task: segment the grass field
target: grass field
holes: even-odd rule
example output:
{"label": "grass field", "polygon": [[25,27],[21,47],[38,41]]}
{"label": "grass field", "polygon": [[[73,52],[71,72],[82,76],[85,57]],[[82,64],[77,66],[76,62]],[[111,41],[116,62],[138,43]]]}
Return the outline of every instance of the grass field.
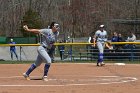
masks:
{"label": "grass field", "polygon": [[[29,64],[34,63],[34,61],[0,61],[0,64]],[[140,64],[140,61],[105,61],[105,63],[120,63],[133,64]],[[96,61],[56,61],[53,63],[96,63]]]}

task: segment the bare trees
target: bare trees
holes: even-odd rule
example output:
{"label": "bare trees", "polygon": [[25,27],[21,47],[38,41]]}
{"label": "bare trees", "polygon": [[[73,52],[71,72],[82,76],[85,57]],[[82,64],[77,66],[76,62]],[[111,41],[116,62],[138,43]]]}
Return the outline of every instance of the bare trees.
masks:
{"label": "bare trees", "polygon": [[1,15],[0,22],[0,34],[4,36],[14,36],[12,37],[18,36],[22,36],[22,34],[20,30],[21,24],[22,19],[25,14],[29,9],[29,8],[33,11],[38,13],[42,22],[42,27],[47,27],[50,22],[52,21],[56,21],[60,23],[61,25],[61,33],[64,33],[69,35],[72,37],[84,37],[89,35],[90,33],[95,32],[99,24],[105,24],[109,33],[114,32],[112,31],[122,32],[122,34],[131,29],[131,30],[138,31],[140,28],[138,24],[137,26],[133,25],[121,24],[117,22],[111,20],[118,19],[124,20],[129,19],[133,20],[134,19],[138,19],[140,16],[140,4],[139,0],[0,0],[0,5],[1,3],[0,10],[0,17]]}
{"label": "bare trees", "polygon": [[17,36],[17,34],[20,35],[20,30],[19,32],[20,23],[22,22],[20,22],[22,18],[24,13],[26,10],[26,2],[25,2],[21,0],[0,0],[0,5],[1,3],[0,9],[0,13],[1,11],[0,16],[1,16],[0,21],[1,25],[0,23],[0,29],[1,35],[6,36]]}

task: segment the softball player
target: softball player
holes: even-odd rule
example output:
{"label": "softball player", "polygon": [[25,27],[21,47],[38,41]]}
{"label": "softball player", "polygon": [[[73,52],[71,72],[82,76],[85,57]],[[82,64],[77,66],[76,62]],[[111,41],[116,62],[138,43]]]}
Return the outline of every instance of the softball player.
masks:
{"label": "softball player", "polygon": [[56,40],[56,37],[58,34],[57,35],[59,27],[58,24],[57,24],[54,22],[52,22],[50,26],[50,29],[29,29],[27,25],[23,26],[23,28],[28,32],[38,33],[37,34],[39,33],[42,34],[41,40],[41,44],[38,48],[37,50],[38,54],[37,58],[35,62],[36,63],[33,63],[27,71],[26,73],[23,73],[23,77],[24,76],[26,80],[30,80],[30,77],[29,76],[32,71],[37,67],[41,65],[42,61],[46,62],[45,63],[44,70],[44,74],[42,79],[45,81],[48,81],[47,76],[50,66],[52,61],[48,53],[47,54],[47,49],[51,49],[52,45],[52,42],[53,44]]}
{"label": "softball player", "polygon": [[105,44],[105,43],[107,40],[107,33],[104,29],[104,25],[100,25],[100,30],[98,30],[95,32],[94,39],[95,37],[93,45],[95,48],[95,42],[97,46],[99,51],[98,57],[97,66],[101,66],[105,65],[103,61],[103,55]]}

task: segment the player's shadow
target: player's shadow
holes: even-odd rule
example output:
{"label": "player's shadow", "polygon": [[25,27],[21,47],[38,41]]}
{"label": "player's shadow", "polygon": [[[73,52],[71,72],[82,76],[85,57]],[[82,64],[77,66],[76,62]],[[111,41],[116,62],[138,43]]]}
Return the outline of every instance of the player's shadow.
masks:
{"label": "player's shadow", "polygon": [[30,80],[42,80],[42,78],[38,78],[40,77],[36,78],[30,78]]}

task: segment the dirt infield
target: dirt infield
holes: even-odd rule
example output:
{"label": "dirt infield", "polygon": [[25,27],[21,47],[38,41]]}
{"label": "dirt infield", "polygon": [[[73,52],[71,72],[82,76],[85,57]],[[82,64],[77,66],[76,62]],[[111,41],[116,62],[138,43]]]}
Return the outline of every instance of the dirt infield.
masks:
{"label": "dirt infield", "polygon": [[94,64],[89,63],[85,64],[68,63],[62,64],[64,63],[53,63],[50,69],[49,75],[48,77],[49,81],[47,82],[42,81],[41,78],[43,74],[43,69],[44,64],[43,64],[39,67],[30,75],[32,80],[28,81],[26,80],[22,77],[22,73],[26,71],[30,64],[0,64],[0,93],[51,93],[140,93],[140,65],[138,64],[131,64],[121,65],[107,64],[103,67],[98,67]]}

